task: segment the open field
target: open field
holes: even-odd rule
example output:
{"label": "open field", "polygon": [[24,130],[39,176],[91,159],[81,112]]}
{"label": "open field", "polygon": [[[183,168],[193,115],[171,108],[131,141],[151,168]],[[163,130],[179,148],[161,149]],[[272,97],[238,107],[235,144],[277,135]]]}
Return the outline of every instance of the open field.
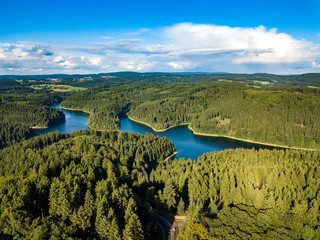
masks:
{"label": "open field", "polygon": [[256,81],[252,81],[256,84],[267,85],[271,85],[271,83],[267,81],[263,81],[255,80]]}
{"label": "open field", "polygon": [[313,88],[318,88],[320,87],[312,86],[308,86],[306,87]]}
{"label": "open field", "polygon": [[43,84],[39,85],[35,85],[31,86],[32,88],[37,89],[46,89],[61,92],[73,91],[78,92],[86,90],[88,88],[81,87],[77,87],[68,85],[64,85],[46,84]]}

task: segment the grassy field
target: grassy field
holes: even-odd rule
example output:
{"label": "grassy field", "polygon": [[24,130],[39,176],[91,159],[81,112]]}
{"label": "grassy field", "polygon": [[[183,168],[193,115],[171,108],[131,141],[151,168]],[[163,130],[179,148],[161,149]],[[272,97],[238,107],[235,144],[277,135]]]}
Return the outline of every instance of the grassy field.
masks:
{"label": "grassy field", "polygon": [[267,81],[263,81],[255,80],[256,81],[252,81],[256,84],[267,85],[271,85],[271,83]]}
{"label": "grassy field", "polygon": [[77,92],[86,90],[88,88],[80,87],[76,87],[68,85],[64,85],[46,84],[43,84],[39,85],[35,85],[31,86],[32,88],[37,89],[46,89],[55,91],[64,92],[69,91],[73,91]]}
{"label": "grassy field", "polygon": [[318,88],[320,87],[312,86],[308,86],[306,87],[313,88]]}

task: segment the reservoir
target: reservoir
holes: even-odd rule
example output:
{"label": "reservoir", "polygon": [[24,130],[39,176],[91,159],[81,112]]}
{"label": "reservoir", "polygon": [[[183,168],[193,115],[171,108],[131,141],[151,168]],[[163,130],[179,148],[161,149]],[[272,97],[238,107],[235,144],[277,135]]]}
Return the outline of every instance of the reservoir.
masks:
{"label": "reservoir", "polygon": [[[194,135],[190,129],[186,126],[181,126],[170,129],[164,132],[154,132],[150,127],[133,121],[126,117],[126,118],[121,119],[121,124],[120,131],[140,133],[142,134],[151,133],[158,136],[169,138],[175,145],[178,152],[176,158],[196,159],[205,153],[213,151],[222,151],[226,149],[244,148],[253,149],[251,148],[260,149],[275,149],[276,147],[269,146],[252,143],[221,137],[215,137]],[[69,133],[81,129],[88,129],[87,125],[89,117],[89,114],[79,111],[62,110],[60,104],[52,107],[61,109],[64,113],[66,118],[65,122],[47,129],[36,130],[37,135],[45,134],[57,130],[64,133]]]}

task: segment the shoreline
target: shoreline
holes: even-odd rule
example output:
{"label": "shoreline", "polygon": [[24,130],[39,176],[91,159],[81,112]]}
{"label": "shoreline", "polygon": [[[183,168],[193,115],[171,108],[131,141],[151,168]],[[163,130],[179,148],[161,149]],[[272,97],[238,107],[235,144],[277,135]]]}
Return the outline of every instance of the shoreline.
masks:
{"label": "shoreline", "polygon": [[52,125],[48,126],[41,127],[43,126],[32,126],[31,129],[38,130],[42,130],[50,128],[55,126],[61,123],[65,122],[65,117],[63,121],[56,122]]}
{"label": "shoreline", "polygon": [[220,137],[227,138],[244,142],[252,143],[266,146],[277,147],[288,149],[301,150],[308,150],[315,151],[319,149],[305,148],[297,147],[293,147],[282,145],[275,144],[269,143],[260,142],[252,140],[239,138],[225,135],[214,134],[210,134],[200,133],[197,132],[188,125],[188,127],[192,132],[195,135],[213,137]]}
{"label": "shoreline", "polygon": [[64,107],[61,106],[61,109],[73,111],[80,111],[88,114],[91,115],[91,112],[84,110],[80,109],[76,109]]}
{"label": "shoreline", "polygon": [[176,151],[165,159],[164,162],[170,159],[170,158],[175,156],[178,152],[177,149]]}
{"label": "shoreline", "polygon": [[50,127],[42,127],[38,126],[34,126],[30,128],[32,129],[39,130],[43,129],[47,129]]}
{"label": "shoreline", "polygon": [[131,121],[145,125],[149,127],[155,132],[164,132],[176,127],[182,126],[189,125],[189,123],[185,123],[173,126],[171,126],[165,129],[162,129],[158,130],[153,127],[147,123],[137,120],[133,119],[132,117],[128,116],[128,117]]}
{"label": "shoreline", "polygon": [[172,126],[168,128],[159,130],[154,129],[153,127],[148,124],[141,121],[135,120],[128,116],[129,119],[133,121],[138,123],[143,124],[151,128],[153,131],[158,132],[164,132],[170,129],[175,127],[187,125],[194,135],[212,137],[220,137],[227,138],[244,142],[252,143],[266,146],[283,148],[285,149],[304,150],[308,150],[315,151],[319,149],[305,148],[297,147],[293,147],[282,145],[275,144],[269,143],[260,142],[252,140],[239,138],[225,135],[213,134],[200,133],[191,128],[189,123],[181,124],[176,126]]}

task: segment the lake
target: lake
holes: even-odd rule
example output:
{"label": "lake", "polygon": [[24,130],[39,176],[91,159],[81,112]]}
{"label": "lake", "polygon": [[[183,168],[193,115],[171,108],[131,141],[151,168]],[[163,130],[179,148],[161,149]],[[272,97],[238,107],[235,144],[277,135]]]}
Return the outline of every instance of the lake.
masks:
{"label": "lake", "polygon": [[[190,129],[186,126],[181,126],[169,129],[168,131],[162,132],[154,132],[150,127],[133,121],[127,118],[123,118],[121,121],[120,131],[132,132],[144,134],[148,132],[161,137],[167,137],[174,143],[178,151],[176,158],[186,158],[196,159],[205,153],[213,151],[221,151],[227,149],[243,148],[268,149],[274,149],[277,147],[274,147],[241,141],[222,137],[214,137],[194,135]],[[38,135],[57,130],[64,133],[69,133],[81,129],[88,129],[87,124],[89,118],[89,114],[79,111],[62,110],[60,104],[52,107],[61,109],[64,113],[66,118],[65,122],[47,129],[37,130],[36,131]]]}

